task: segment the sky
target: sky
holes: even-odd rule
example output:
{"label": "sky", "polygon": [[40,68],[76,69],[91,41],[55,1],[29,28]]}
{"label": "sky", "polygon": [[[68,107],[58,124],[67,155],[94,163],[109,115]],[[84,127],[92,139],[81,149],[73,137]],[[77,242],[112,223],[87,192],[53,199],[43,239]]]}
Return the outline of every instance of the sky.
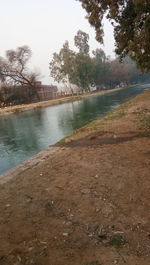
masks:
{"label": "sky", "polygon": [[5,56],[5,51],[9,49],[15,49],[20,46],[27,45],[32,49],[32,56],[30,64],[31,69],[39,71],[41,74],[40,80],[45,84],[54,84],[53,80],[50,76],[49,71],[49,63],[52,58],[52,54],[59,51],[66,40],[69,40],[70,48],[75,50],[74,43],[74,37],[79,29],[89,34],[90,39],[89,43],[91,51],[100,47],[105,51],[106,55],[110,55],[112,59],[114,56],[114,48],[113,29],[109,22],[104,22],[105,35],[104,42],[104,46],[99,44],[95,39],[95,33],[94,28],[91,27],[85,17],[86,13],[81,6],[81,2],[74,0],[0,0],[0,23],[1,27],[0,36],[0,56]]}

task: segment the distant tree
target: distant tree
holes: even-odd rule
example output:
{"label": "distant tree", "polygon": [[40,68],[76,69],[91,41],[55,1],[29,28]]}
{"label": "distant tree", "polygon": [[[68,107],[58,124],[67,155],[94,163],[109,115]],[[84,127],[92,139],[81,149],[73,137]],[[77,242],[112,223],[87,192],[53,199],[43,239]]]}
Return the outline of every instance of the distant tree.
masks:
{"label": "distant tree", "polygon": [[27,68],[27,64],[30,58],[32,53],[29,47],[27,46],[21,46],[23,47],[19,47],[15,50],[7,50],[6,53],[6,58],[0,57],[0,78],[2,83],[6,85],[12,86],[17,85],[25,85],[29,87],[30,89],[30,95],[28,96],[36,95],[39,100],[39,96],[36,89],[35,84],[37,77],[39,73],[32,72]]}
{"label": "distant tree", "polygon": [[128,68],[130,79],[130,83],[136,83],[140,82],[140,77],[142,74],[139,69],[138,69],[136,64],[135,61],[133,61],[129,56],[125,56],[127,57],[123,58],[122,63]]}
{"label": "distant tree", "polygon": [[128,68],[130,76],[130,83],[141,83],[150,82],[150,73],[143,73],[138,69],[136,64],[135,61],[134,61],[128,56],[126,56],[123,60],[123,62]]}
{"label": "distant tree", "polygon": [[67,79],[71,82],[71,80],[74,68],[73,70],[73,64],[75,56],[75,52],[72,51],[69,47],[69,43],[70,42],[66,41],[63,46],[63,47],[60,51],[60,57],[61,57],[63,62],[62,69],[63,72],[66,77],[67,75]]}
{"label": "distant tree", "polygon": [[105,52],[100,48],[99,49],[97,48],[96,50],[92,51],[93,55],[94,55],[95,59],[98,63],[105,63],[107,59]]}
{"label": "distant tree", "polygon": [[128,83],[135,83],[146,80],[149,80],[149,75],[142,75],[137,68],[135,62],[131,58],[126,56],[121,63],[118,58],[114,60],[110,60],[110,58],[106,56],[104,51],[101,49],[97,49],[92,52],[93,56],[91,57],[89,54],[89,46],[88,42],[89,38],[88,34],[79,30],[74,38],[76,47],[78,46],[79,52],[75,52],[70,49],[68,41],[65,42],[63,46],[58,53],[54,53],[51,61],[49,65],[50,73],[54,80],[58,82],[63,82],[70,85],[71,90],[71,84],[77,85],[81,90],[82,92],[86,91],[90,91],[91,86],[96,86],[97,89],[101,89],[104,87],[108,88],[112,88],[121,83],[127,84]]}
{"label": "distant tree", "polygon": [[82,4],[83,8],[85,8],[87,12],[87,17],[91,25],[95,27],[96,33],[96,38],[99,42],[103,42],[103,34],[104,36],[103,27],[103,19],[105,15],[111,21],[114,28],[114,34],[116,42],[116,52],[121,58],[127,55],[134,59],[139,67],[144,71],[150,71],[150,0],[98,0],[93,1],[89,0],[79,0]]}
{"label": "distant tree", "polygon": [[49,65],[50,73],[54,80],[58,82],[62,82],[67,83],[69,80],[70,88],[71,90],[71,84],[74,84],[78,86],[83,91],[88,91],[90,88],[91,83],[92,85],[93,75],[93,64],[92,60],[88,54],[89,50],[88,40],[89,38],[88,34],[79,30],[76,35],[74,39],[75,40],[75,44],[79,49],[79,53],[75,53],[69,48],[69,44],[67,40],[63,46],[60,50],[59,53],[54,53],[51,61]]}
{"label": "distant tree", "polygon": [[116,60],[111,61],[109,66],[108,75],[108,79],[111,87],[115,87],[116,85],[120,85],[122,83],[128,84],[130,81],[131,77],[130,70],[128,66],[129,65],[123,64],[125,63],[120,63],[119,59],[114,59]]}
{"label": "distant tree", "polygon": [[74,71],[72,77],[72,83],[76,85],[81,88],[82,92],[85,91],[87,92],[90,91],[90,87],[93,83],[93,70],[94,72],[93,64],[93,60],[87,55],[82,54],[84,53],[77,53],[75,57],[74,64]]}
{"label": "distant tree", "polygon": [[101,49],[96,49],[96,50],[92,52],[94,56],[93,58],[94,66],[94,70],[93,75],[94,83],[97,89],[99,89],[103,88],[104,85],[106,85],[108,77],[108,71],[109,63],[108,59],[105,54],[105,52]]}
{"label": "distant tree", "polygon": [[55,53],[57,52],[53,53],[53,57],[49,64],[49,68],[51,77],[53,77],[55,81],[59,83],[60,82],[66,82],[66,77],[62,69],[63,65],[62,56],[61,58],[60,53]]}
{"label": "distant tree", "polygon": [[49,65],[50,73],[50,74],[54,79],[56,81],[59,83],[60,82],[67,83],[65,84],[69,83],[69,87],[72,93],[73,93],[71,86],[72,77],[73,73],[73,63],[75,55],[75,54],[69,47],[69,43],[70,42],[66,41],[63,46],[60,50],[59,53],[53,53],[53,57]]}
{"label": "distant tree", "polygon": [[81,53],[87,55],[88,55],[89,51],[89,45],[88,43],[89,39],[89,35],[86,33],[80,30],[78,30],[77,34],[74,38],[74,42],[76,47],[79,49],[79,53]]}

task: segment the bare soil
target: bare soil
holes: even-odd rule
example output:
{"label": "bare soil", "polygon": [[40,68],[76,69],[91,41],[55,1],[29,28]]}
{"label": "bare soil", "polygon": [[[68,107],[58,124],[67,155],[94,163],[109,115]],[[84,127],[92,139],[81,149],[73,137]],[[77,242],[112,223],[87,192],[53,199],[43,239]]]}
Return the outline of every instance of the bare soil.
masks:
{"label": "bare soil", "polygon": [[31,166],[24,169],[6,183],[0,185],[0,265],[107,265],[115,264],[124,265],[150,265],[150,140],[150,90],[142,94],[111,113],[104,118],[93,122],[87,126],[77,130],[74,134],[57,145],[57,151]]}

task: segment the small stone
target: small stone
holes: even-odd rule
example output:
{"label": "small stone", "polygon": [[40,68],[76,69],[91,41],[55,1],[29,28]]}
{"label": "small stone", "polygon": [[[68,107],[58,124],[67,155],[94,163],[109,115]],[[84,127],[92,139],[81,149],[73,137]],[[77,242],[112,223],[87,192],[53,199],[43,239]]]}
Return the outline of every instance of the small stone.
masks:
{"label": "small stone", "polygon": [[124,232],[122,231],[114,231],[114,234],[124,234]]}
{"label": "small stone", "polygon": [[85,194],[89,194],[90,193],[90,189],[84,189],[80,191],[82,192],[81,193]]}
{"label": "small stone", "polygon": [[6,204],[6,208],[9,208],[11,205],[10,204]]}
{"label": "small stone", "polygon": [[70,213],[70,217],[73,217],[75,215],[71,214]]}
{"label": "small stone", "polygon": [[114,260],[114,264],[118,264],[118,260]]}
{"label": "small stone", "polygon": [[46,245],[48,243],[45,241],[40,241],[40,243]]}
{"label": "small stone", "polygon": [[69,234],[67,233],[62,233],[64,234],[62,235],[67,237]]}
{"label": "small stone", "polygon": [[96,180],[99,176],[97,175],[95,175]]}
{"label": "small stone", "polygon": [[107,239],[107,235],[105,234],[99,234],[98,237],[102,240],[106,240]]}
{"label": "small stone", "polygon": [[28,250],[29,252],[33,250],[35,248],[33,247],[29,247]]}
{"label": "small stone", "polygon": [[21,262],[21,258],[18,254],[17,257],[17,258],[19,262]]}
{"label": "small stone", "polygon": [[33,200],[29,198],[25,201],[28,203],[29,203]]}
{"label": "small stone", "polygon": [[40,177],[41,176],[44,174],[40,173]]}
{"label": "small stone", "polygon": [[67,226],[71,226],[72,224],[72,222],[70,221],[68,221],[64,224]]}

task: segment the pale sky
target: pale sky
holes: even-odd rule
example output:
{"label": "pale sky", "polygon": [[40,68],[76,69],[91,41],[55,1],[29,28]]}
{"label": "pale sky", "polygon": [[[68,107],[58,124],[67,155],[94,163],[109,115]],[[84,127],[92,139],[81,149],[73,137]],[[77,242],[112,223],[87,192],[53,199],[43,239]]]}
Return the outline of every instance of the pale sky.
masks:
{"label": "pale sky", "polygon": [[105,24],[105,31],[104,46],[100,45],[95,39],[95,31],[89,24],[85,17],[86,13],[81,6],[81,3],[75,0],[4,0],[0,0],[0,23],[1,27],[0,34],[1,39],[0,42],[0,56],[4,56],[7,49],[15,49],[19,46],[28,45],[31,49],[33,53],[31,60],[31,67],[34,69],[38,69],[41,73],[42,77],[41,79],[43,83],[48,84],[53,83],[53,81],[49,76],[49,63],[54,52],[59,52],[66,39],[67,41],[68,39],[71,49],[74,49],[74,37],[79,29],[89,34],[90,38],[89,44],[91,50],[101,47],[107,55],[114,57],[114,48],[113,31],[111,26],[107,21]]}

